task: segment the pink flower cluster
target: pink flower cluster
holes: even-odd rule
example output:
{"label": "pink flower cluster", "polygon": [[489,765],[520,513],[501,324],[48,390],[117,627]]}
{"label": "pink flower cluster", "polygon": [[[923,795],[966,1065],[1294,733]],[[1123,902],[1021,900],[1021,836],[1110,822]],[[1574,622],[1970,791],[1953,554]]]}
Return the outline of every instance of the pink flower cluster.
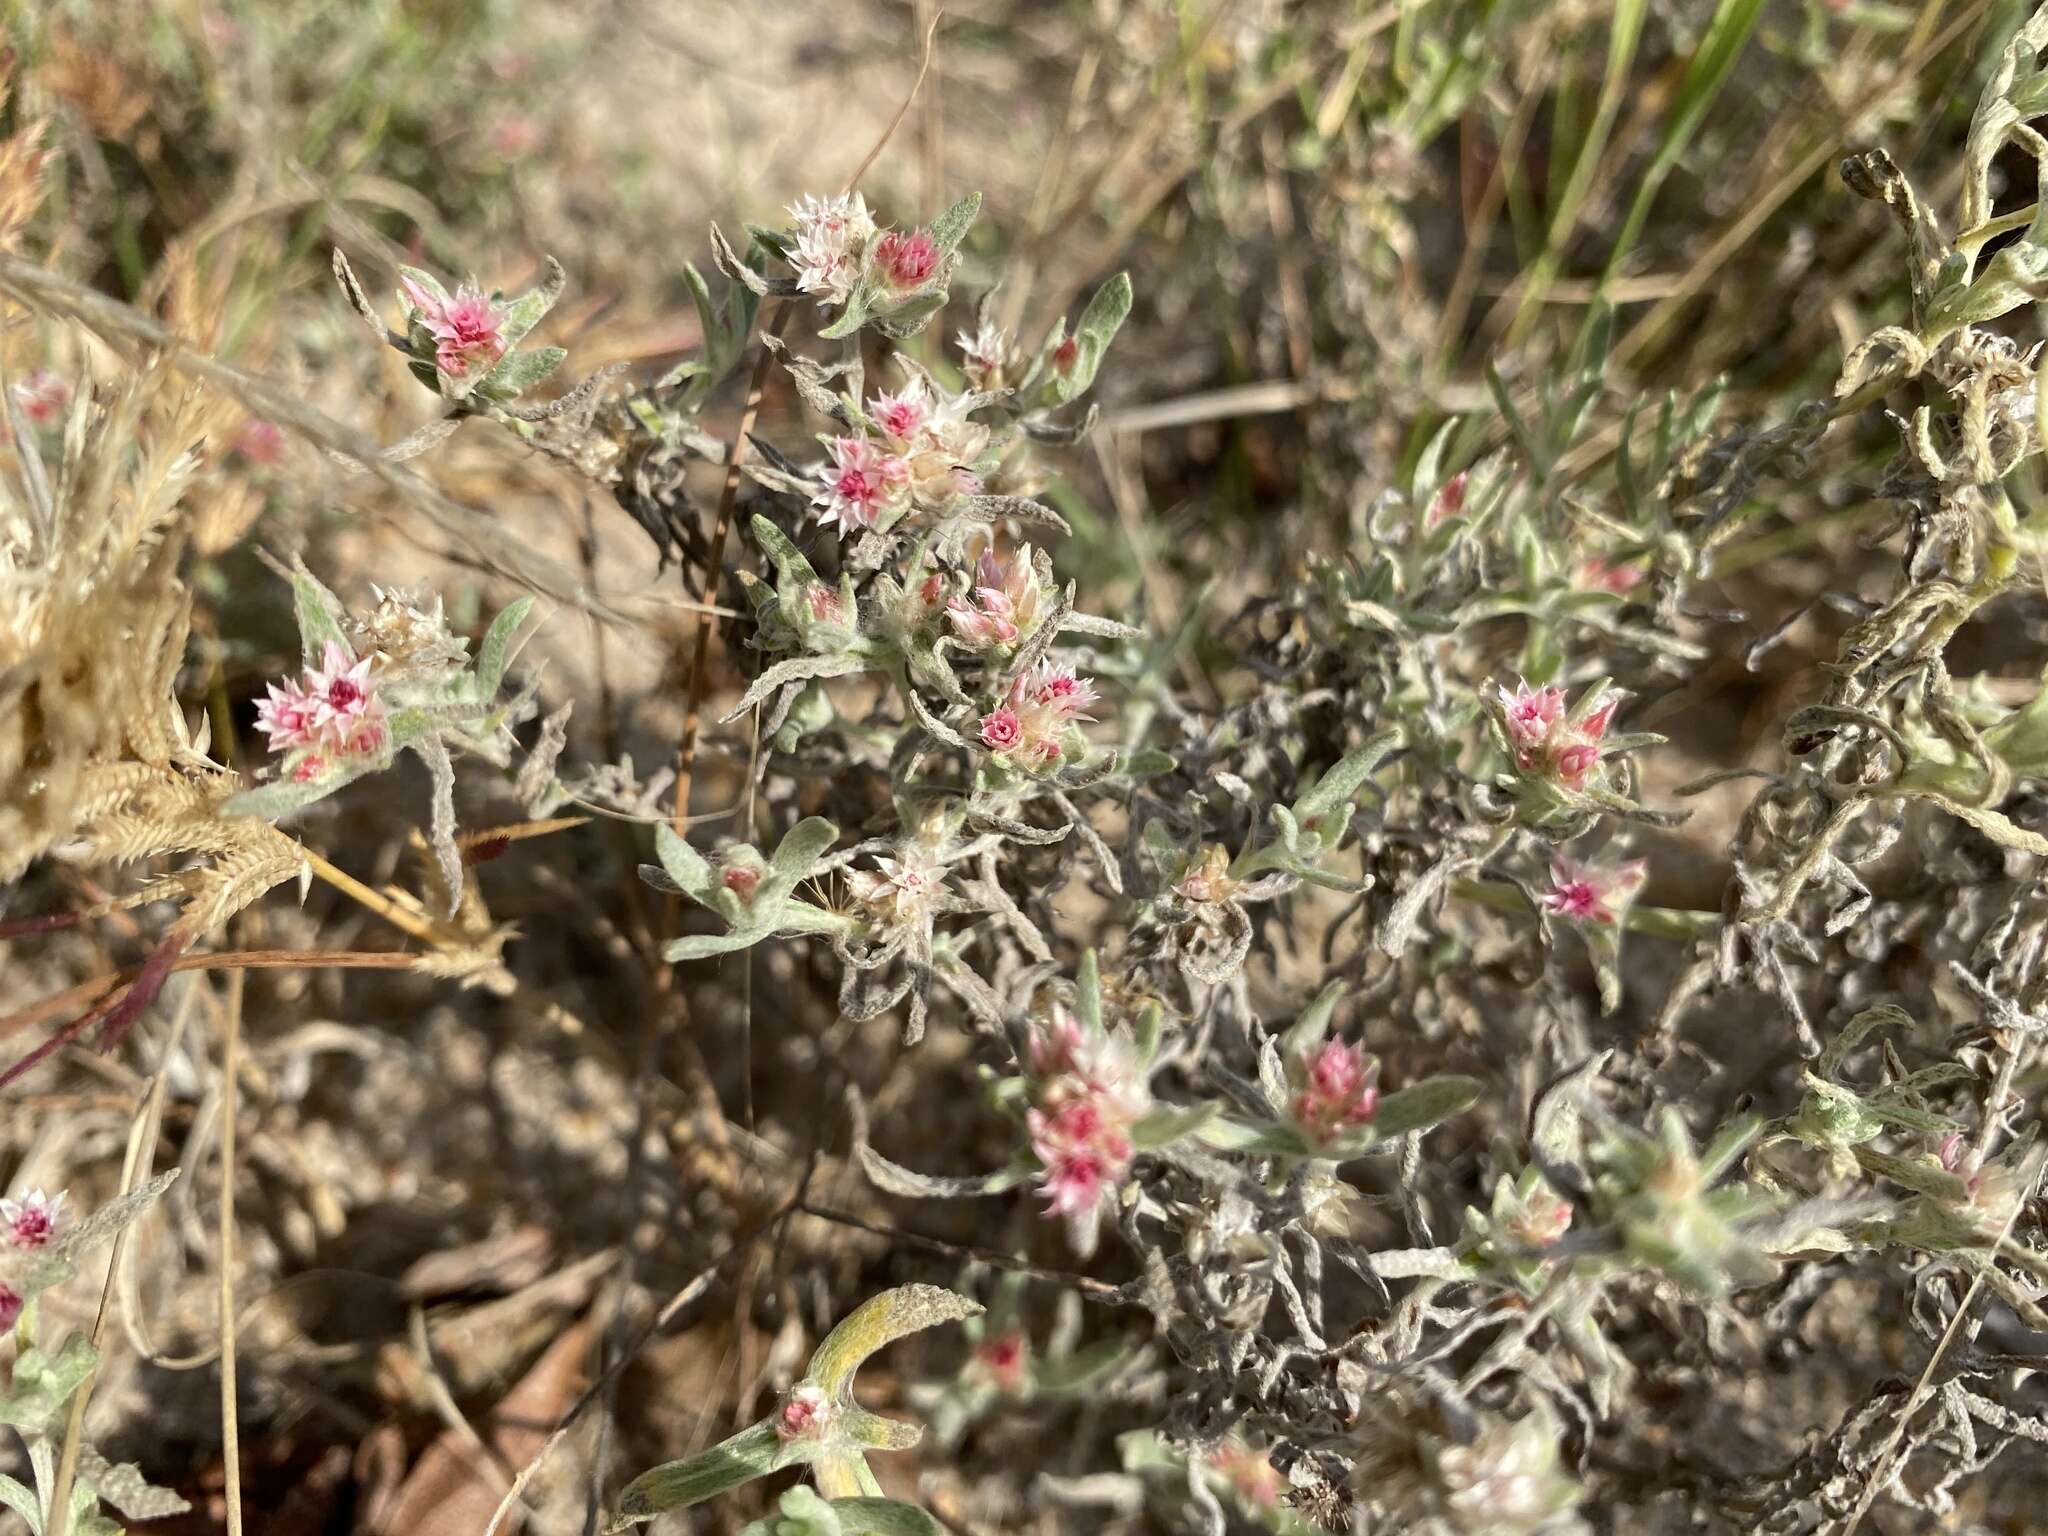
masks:
{"label": "pink flower cluster", "polygon": [[1040,615],[1042,592],[1029,544],[1021,546],[1007,562],[998,559],[992,544],[982,551],[976,566],[973,594],[951,598],[947,605],[947,615],[961,641],[977,650],[1015,644],[1035,629]]}
{"label": "pink flower cluster", "polygon": [[436,342],[435,364],[442,374],[458,379],[468,377],[473,369],[487,374],[503,356],[507,346],[501,334],[505,316],[472,284],[463,285],[452,298],[440,295],[408,276],[402,279],[402,289],[413,310],[412,318],[423,325]]}
{"label": "pink flower cluster", "polygon": [[235,453],[248,463],[261,466],[274,465],[282,459],[286,445],[284,433],[274,422],[259,418],[249,418],[242,423],[235,436],[233,447]]}
{"label": "pink flower cluster", "polygon": [[1113,1197],[1136,1153],[1128,1131],[1149,1105],[1149,1094],[1135,1060],[1121,1043],[1105,1037],[1090,1038],[1072,1014],[1056,1006],[1051,1022],[1036,1027],[1030,1045],[1035,1104],[1026,1115],[1032,1147],[1043,1167],[1040,1185],[1049,1202],[1048,1213],[1090,1224]]}
{"label": "pink flower cluster", "polygon": [[1525,772],[1538,773],[1571,790],[1582,789],[1600,762],[1599,742],[1603,739],[1619,701],[1609,696],[1600,701],[1576,724],[1567,719],[1563,690],[1553,685],[1533,690],[1523,681],[1512,695],[1502,686],[1500,696],[1517,765]]}
{"label": "pink flower cluster", "polygon": [[1066,751],[1065,737],[1072,723],[1094,718],[1085,711],[1098,700],[1093,684],[1067,667],[1046,661],[1016,676],[1003,704],[981,716],[978,738],[991,753],[1041,771],[1057,766]]}
{"label": "pink flower cluster", "polygon": [[890,287],[902,290],[916,289],[932,281],[939,267],[940,253],[936,244],[928,233],[922,230],[900,232],[892,230],[882,235],[875,248],[875,265]]}
{"label": "pink flower cluster", "polygon": [[1378,1065],[1360,1045],[1328,1039],[1297,1063],[1295,1077],[1298,1086],[1291,1110],[1296,1126],[1313,1142],[1322,1144],[1344,1131],[1369,1123],[1377,1112],[1380,1094],[1377,1083]]}
{"label": "pink flower cluster", "polygon": [[33,425],[42,427],[54,424],[72,399],[72,387],[65,378],[48,370],[39,369],[32,372],[14,387],[15,400],[23,415]]}
{"label": "pink flower cluster", "polygon": [[813,496],[813,505],[820,508],[820,520],[836,524],[842,536],[851,531],[874,527],[883,515],[899,502],[909,482],[909,469],[902,457],[888,453],[866,437],[846,436],[833,439],[829,444],[830,462],[821,471],[822,488]]}
{"label": "pink flower cluster", "polygon": [[1613,925],[1646,878],[1647,864],[1642,860],[1630,860],[1611,867],[1585,865],[1560,854],[1552,863],[1552,888],[1539,899],[1545,912],[1576,921]]}
{"label": "pink flower cluster", "polygon": [[379,750],[387,735],[386,716],[369,656],[356,660],[344,645],[330,640],[325,647],[321,667],[306,669],[302,682],[286,681],[269,685],[267,698],[259,704],[256,725],[267,736],[272,753],[305,752],[293,775],[302,782],[324,772],[329,757],[358,755]]}
{"label": "pink flower cluster", "polygon": [[[0,1234],[13,1249],[32,1252],[45,1248],[59,1231],[66,1218],[64,1192],[49,1197],[40,1189],[33,1189],[19,1199],[0,1199]],[[0,1332],[12,1330],[26,1302],[19,1292],[0,1282]]]}
{"label": "pink flower cluster", "polygon": [[825,304],[843,304],[859,285],[863,254],[877,227],[859,193],[819,199],[807,195],[788,209],[794,223],[791,256],[799,291],[816,294]]}

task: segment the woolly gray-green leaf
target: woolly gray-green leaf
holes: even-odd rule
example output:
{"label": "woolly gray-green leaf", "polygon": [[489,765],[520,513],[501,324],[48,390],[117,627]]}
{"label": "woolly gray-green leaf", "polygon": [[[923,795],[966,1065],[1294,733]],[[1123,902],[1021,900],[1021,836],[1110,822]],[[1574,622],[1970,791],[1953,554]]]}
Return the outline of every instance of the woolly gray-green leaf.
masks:
{"label": "woolly gray-green leaf", "polygon": [[809,1362],[805,1378],[833,1395],[839,1393],[863,1361],[888,1344],[919,1330],[981,1314],[982,1305],[937,1286],[915,1284],[884,1291],[855,1309],[823,1341]]}
{"label": "woolly gray-green leaf", "polygon": [[479,697],[487,699],[496,695],[501,684],[508,664],[512,643],[533,606],[534,599],[529,596],[517,599],[498,614],[487,631],[479,648],[475,674]]}
{"label": "woolly gray-green leaf", "polygon": [[618,1515],[606,1530],[617,1531],[670,1511],[689,1507],[775,1470],[781,1459],[782,1444],[772,1425],[764,1419],[697,1456],[664,1464],[638,1476],[621,1494]]}
{"label": "woolly gray-green leaf", "polygon": [[1443,1120],[1470,1107],[1479,1097],[1481,1085],[1476,1079],[1460,1076],[1441,1076],[1428,1079],[1387,1095],[1381,1100],[1370,1127],[1378,1139],[1385,1140],[1432,1127]]}

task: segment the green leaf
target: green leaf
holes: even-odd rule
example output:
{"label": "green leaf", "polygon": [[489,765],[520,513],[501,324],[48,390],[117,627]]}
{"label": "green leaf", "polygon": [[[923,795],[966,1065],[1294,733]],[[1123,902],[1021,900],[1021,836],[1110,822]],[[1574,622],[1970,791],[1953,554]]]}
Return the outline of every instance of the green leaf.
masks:
{"label": "green leaf", "polygon": [[978,190],[962,199],[936,218],[929,227],[929,234],[942,253],[950,254],[957,248],[977,217],[982,198]]}
{"label": "green leaf", "polygon": [[516,397],[552,375],[567,358],[567,350],[560,346],[547,346],[533,349],[507,353],[477,386],[482,392],[494,398],[508,399]]}
{"label": "green leaf", "polygon": [[610,1533],[670,1511],[689,1507],[775,1470],[783,1461],[784,1448],[772,1424],[765,1419],[694,1457],[665,1464],[640,1475],[621,1494],[618,1514],[606,1529]]}
{"label": "green leaf", "polygon": [[657,856],[663,869],[681,890],[702,902],[707,900],[713,886],[712,866],[688,842],[667,823],[657,824],[656,833]]}
{"label": "green leaf", "polygon": [[1470,1107],[1479,1097],[1481,1085],[1476,1079],[1460,1076],[1443,1076],[1428,1079],[1387,1095],[1380,1102],[1370,1128],[1380,1141],[1432,1127],[1443,1120]]}
{"label": "green leaf", "polygon": [[12,1509],[26,1524],[32,1536],[42,1536],[42,1513],[39,1503],[32,1492],[17,1480],[4,1474],[0,1474],[0,1504]]}
{"label": "green leaf", "polygon": [[1314,1052],[1326,1038],[1334,1011],[1347,990],[1342,980],[1327,985],[1285,1032],[1279,1048],[1282,1058],[1298,1061]]}
{"label": "green leaf", "polygon": [[823,339],[838,339],[855,333],[869,316],[868,296],[865,290],[859,290],[850,295],[840,316],[829,325],[821,329],[817,334]]}
{"label": "green leaf", "polygon": [[821,1344],[809,1363],[805,1378],[831,1394],[838,1394],[862,1362],[886,1345],[909,1334],[945,1322],[978,1315],[985,1309],[978,1303],[936,1286],[916,1284],[881,1292],[848,1315]]}
{"label": "green leaf", "polygon": [[1360,747],[1346,754],[1323,775],[1311,789],[1294,803],[1292,810],[1297,822],[1304,824],[1324,818],[1347,803],[1400,740],[1398,731],[1389,730],[1376,735]]}
{"label": "green leaf", "polygon": [[812,873],[820,860],[838,839],[839,830],[834,823],[819,817],[808,817],[793,826],[777,847],[770,861],[773,880],[779,889],[786,892]]}
{"label": "green leaf", "polygon": [[815,583],[819,580],[815,569],[797,546],[772,522],[757,513],[751,520],[750,526],[755,542],[775,567],[778,579],[778,586],[786,590]]}
{"label": "green leaf", "polygon": [[695,961],[742,950],[768,938],[773,931],[765,926],[719,934],[688,935],[670,942],[663,950],[664,958],[675,963]]}
{"label": "green leaf", "polygon": [[295,613],[302,643],[302,655],[308,667],[322,665],[326,645],[331,642],[340,645],[353,656],[335,613],[333,597],[301,565],[292,574]]}
{"label": "green leaf", "polygon": [[913,1449],[922,1440],[923,1431],[920,1425],[883,1417],[855,1405],[839,1410],[839,1428],[845,1438],[865,1448],[885,1451]]}
{"label": "green leaf", "polygon": [[838,1518],[840,1530],[847,1536],[945,1536],[944,1527],[928,1512],[909,1502],[877,1497],[856,1497],[831,1500],[830,1508]]}
{"label": "green leaf", "polygon": [[1075,1007],[1076,1015],[1083,1028],[1091,1037],[1100,1035],[1104,1030],[1098,955],[1092,947],[1084,951],[1077,968],[1075,988]]}
{"label": "green leaf", "polygon": [[1077,323],[1073,339],[1077,348],[1071,367],[1063,373],[1055,369],[1047,383],[1054,400],[1062,405],[1083,396],[1091,386],[1108,347],[1132,308],[1133,291],[1128,272],[1120,272],[1098,289]]}
{"label": "green leaf", "polygon": [[345,769],[304,783],[286,779],[240,792],[221,803],[220,814],[226,816],[249,816],[274,821],[334,792],[358,775]]}
{"label": "green leaf", "polygon": [[1159,1148],[1199,1132],[1220,1113],[1220,1105],[1214,1102],[1191,1107],[1159,1106],[1140,1118],[1131,1128],[1131,1138],[1135,1147],[1142,1150]]}
{"label": "green leaf", "polygon": [[[546,259],[547,275],[542,284],[514,300],[505,307],[500,327],[500,335],[508,355],[554,306],[566,285],[567,274],[560,264],[551,257]],[[544,350],[560,352],[558,347]]]}
{"label": "green leaf", "polygon": [[61,1414],[67,1402],[98,1365],[99,1355],[85,1335],[72,1333],[54,1356],[34,1347],[21,1350],[14,1361],[10,1386],[0,1397],[0,1420],[29,1435],[45,1430]]}
{"label": "green leaf", "polygon": [[1968,1199],[1968,1188],[1964,1179],[1926,1160],[1898,1157],[1859,1146],[1853,1149],[1853,1156],[1865,1170],[1906,1188],[1948,1204],[1961,1204]]}
{"label": "green leaf", "polygon": [[1200,1129],[1198,1139],[1206,1145],[1222,1151],[1300,1157],[1311,1156],[1314,1150],[1294,1127],[1274,1123],[1251,1125],[1225,1118],[1216,1118]]}
{"label": "green leaf", "polygon": [[854,1497],[881,1497],[880,1486],[864,1457],[857,1452],[840,1449],[825,1449],[811,1458],[811,1470],[819,1490],[832,1500]]}
{"label": "green leaf", "polygon": [[494,696],[501,685],[509,659],[512,642],[533,607],[533,597],[521,597],[500,612],[489,627],[480,646],[476,666],[476,679],[480,697],[487,698]]}
{"label": "green leaf", "polygon": [[1034,1396],[1075,1394],[1102,1381],[1114,1373],[1134,1352],[1122,1342],[1113,1340],[1097,1344],[1063,1357],[1036,1361],[1031,1368],[1031,1388]]}

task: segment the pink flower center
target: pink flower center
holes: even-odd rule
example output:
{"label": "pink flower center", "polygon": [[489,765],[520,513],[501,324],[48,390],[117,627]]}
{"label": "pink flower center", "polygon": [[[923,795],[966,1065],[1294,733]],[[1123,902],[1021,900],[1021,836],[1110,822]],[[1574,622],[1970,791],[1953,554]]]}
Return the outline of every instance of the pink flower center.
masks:
{"label": "pink flower center", "polygon": [[939,258],[937,248],[929,235],[922,231],[914,231],[907,234],[892,231],[882,238],[876,249],[877,261],[893,286],[907,288],[920,286],[929,281],[936,270]]}
{"label": "pink flower center", "polygon": [[743,902],[751,900],[760,880],[759,871],[743,866],[731,866],[722,871],[721,882],[725,889],[733,893]]}
{"label": "pink flower center", "polygon": [[1559,884],[1550,895],[1553,909],[1562,915],[1582,919],[1603,916],[1603,904],[1599,893],[1589,881],[1568,881]]}
{"label": "pink flower center", "polygon": [[27,1249],[42,1248],[54,1233],[54,1224],[47,1209],[33,1206],[22,1210],[13,1224],[12,1235],[16,1246]]}

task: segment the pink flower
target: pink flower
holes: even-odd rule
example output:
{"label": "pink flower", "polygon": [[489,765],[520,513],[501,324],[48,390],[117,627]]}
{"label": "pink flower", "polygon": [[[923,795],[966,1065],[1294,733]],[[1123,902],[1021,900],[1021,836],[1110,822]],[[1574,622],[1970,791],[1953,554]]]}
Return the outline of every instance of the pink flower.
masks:
{"label": "pink flower", "polygon": [[861,196],[857,193],[818,200],[808,195],[788,208],[794,223],[790,252],[799,291],[816,294],[824,304],[843,304],[858,286],[861,269],[861,253],[877,230]]}
{"label": "pink flower", "polygon": [[248,463],[267,466],[279,462],[283,456],[285,445],[284,433],[275,423],[259,418],[250,418],[238,429],[234,442],[234,451]]}
{"label": "pink flower", "polygon": [[1433,528],[1445,521],[1460,515],[1464,509],[1468,474],[1461,471],[1444,484],[1433,497],[1426,519],[1426,527]]}
{"label": "pink flower", "polygon": [[1073,336],[1067,336],[1055,347],[1051,362],[1054,372],[1062,376],[1070,375],[1078,358],[1078,339]]}
{"label": "pink flower", "polygon": [[760,871],[747,865],[729,865],[722,870],[720,880],[722,887],[733,894],[743,903],[750,903],[761,878]]}
{"label": "pink flower", "polygon": [[971,597],[954,597],[948,604],[948,616],[961,640],[979,649],[1014,644],[1037,625],[1042,593],[1029,544],[1023,546],[1006,562],[997,559],[992,546],[985,548],[978,559],[975,577],[976,585]]}
{"label": "pink flower", "polygon": [[511,160],[523,158],[539,146],[544,134],[538,120],[523,112],[512,111],[499,116],[492,124],[489,131],[489,141],[492,151],[501,158]]}
{"label": "pink flower", "polygon": [[938,269],[940,254],[934,241],[925,231],[916,230],[907,233],[891,231],[882,236],[875,249],[875,263],[891,286],[901,289],[915,289],[929,283]]}
{"label": "pink flower", "polygon": [[288,752],[309,745],[315,738],[314,714],[316,701],[311,693],[293,680],[268,684],[266,699],[258,704],[256,727],[269,738],[269,750],[274,753]]}
{"label": "pink flower", "polygon": [[1034,1075],[1047,1078],[1074,1072],[1082,1056],[1084,1037],[1079,1021],[1066,1008],[1056,1005],[1049,1020],[1034,1025],[1029,1042],[1029,1055]]}
{"label": "pink flower", "polygon": [[1312,1141],[1320,1143],[1346,1128],[1369,1123],[1375,1115],[1380,1097],[1377,1082],[1377,1065],[1360,1046],[1339,1040],[1328,1040],[1297,1064],[1294,1075],[1300,1086],[1293,1104],[1293,1119]]}
{"label": "pink flower", "polygon": [[0,1283],[0,1333],[11,1331],[15,1325],[25,1307],[24,1297],[4,1283]]}
{"label": "pink flower", "polygon": [[775,1419],[775,1426],[778,1437],[785,1442],[805,1438],[815,1438],[824,1428],[831,1417],[831,1406],[823,1391],[816,1386],[801,1384],[792,1389],[779,1406]]}
{"label": "pink flower", "polygon": [[1010,702],[1013,708],[1029,706],[1036,707],[1059,721],[1093,719],[1085,711],[1097,701],[1098,696],[1091,681],[1078,675],[1072,668],[1048,662],[1040,663],[1014,681],[1010,691]]}
{"label": "pink flower", "polygon": [[1599,749],[1591,744],[1579,743],[1561,749],[1555,757],[1555,774],[1559,781],[1573,789],[1581,788],[1599,761]]}
{"label": "pink flower", "polygon": [[984,1342],[975,1350],[974,1362],[991,1380],[1000,1391],[1014,1395],[1022,1389],[1029,1355],[1028,1341],[1022,1331],[1012,1330]]}
{"label": "pink flower", "polygon": [[831,462],[820,471],[822,487],[811,502],[821,509],[821,521],[836,523],[842,536],[857,528],[872,528],[897,497],[909,476],[903,460],[886,454],[865,437],[838,437],[830,442]]}
{"label": "pink flower", "polygon": [[317,736],[337,753],[351,753],[375,750],[385,739],[385,714],[371,670],[371,657],[353,658],[344,645],[330,640],[324,649],[322,667],[308,671],[305,677],[306,690],[312,699],[312,726]]}
{"label": "pink flower", "polygon": [[15,400],[29,423],[40,427],[51,425],[57,420],[71,400],[72,390],[70,383],[63,377],[45,369],[36,369],[14,387]]}
{"label": "pink flower", "polygon": [[1560,854],[1552,863],[1552,888],[1539,899],[1545,912],[1575,921],[1589,921],[1612,926],[1645,879],[1647,866],[1644,860],[1631,860],[1609,868],[1585,865]]}
{"label": "pink flower", "polygon": [[1074,1217],[1095,1211],[1115,1191],[1135,1152],[1121,1125],[1104,1113],[1104,1106],[1091,1096],[1072,1100],[1052,1110],[1033,1109],[1026,1113],[1033,1149],[1044,1167],[1040,1187],[1048,1198],[1048,1213]]}
{"label": "pink flower", "polygon": [[473,284],[464,284],[453,297],[443,298],[409,276],[402,279],[403,292],[413,307],[413,317],[436,342],[435,364],[441,373],[452,378],[466,378],[474,367],[487,374],[505,353],[506,345],[501,333],[504,317]]}
{"label": "pink flower", "polygon": [[1539,773],[1570,789],[1581,790],[1599,765],[1602,754],[1598,744],[1604,737],[1620,701],[1615,695],[1604,695],[1576,722],[1567,717],[1562,689],[1552,686],[1532,690],[1524,681],[1512,695],[1503,686],[1499,691],[1507,731],[1517,766],[1526,773]]}
{"label": "pink flower", "polygon": [[1639,568],[1631,566],[1615,566],[1597,557],[1586,560],[1580,567],[1579,578],[1581,585],[1591,589],[1605,591],[1616,594],[1625,594],[1641,583],[1644,573]]}
{"label": "pink flower", "polygon": [[1513,695],[1502,694],[1510,736],[1519,749],[1533,749],[1545,743],[1554,727],[1561,721],[1564,713],[1563,689],[1553,686],[1532,690],[1524,680]]}
{"label": "pink flower", "polygon": [[1014,751],[1024,740],[1023,726],[1016,712],[1009,707],[1000,707],[982,716],[978,732],[982,743],[992,752],[1003,753]]}
{"label": "pink flower", "polygon": [[18,1200],[0,1198],[0,1224],[4,1224],[9,1238],[15,1247],[27,1250],[36,1250],[46,1246],[65,1220],[64,1203],[66,1196],[62,1191],[52,1198],[37,1187]]}
{"label": "pink flower", "polygon": [[316,753],[310,753],[303,757],[292,771],[291,776],[293,782],[302,783],[310,782],[326,772],[328,765],[327,760]]}
{"label": "pink flower", "polygon": [[929,408],[922,379],[914,379],[895,395],[881,394],[868,402],[868,416],[884,434],[898,444],[908,446],[917,438],[929,417]]}

